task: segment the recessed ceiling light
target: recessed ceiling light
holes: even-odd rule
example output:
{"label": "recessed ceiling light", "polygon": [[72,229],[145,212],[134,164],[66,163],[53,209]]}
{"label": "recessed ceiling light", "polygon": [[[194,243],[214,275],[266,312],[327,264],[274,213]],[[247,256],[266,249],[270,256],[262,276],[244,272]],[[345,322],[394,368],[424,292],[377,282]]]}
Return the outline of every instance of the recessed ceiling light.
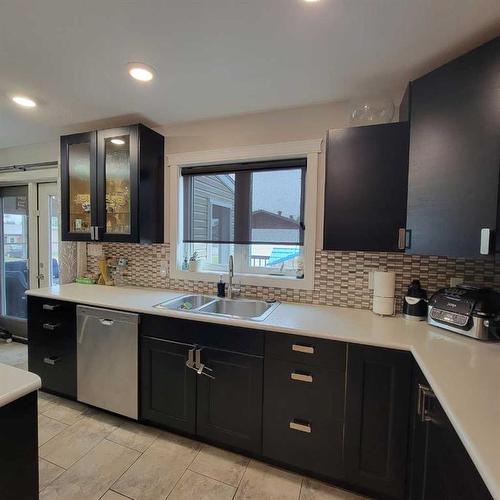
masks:
{"label": "recessed ceiling light", "polygon": [[316,2],[320,0],[304,0],[305,2],[310,3]]}
{"label": "recessed ceiling light", "polygon": [[153,68],[145,64],[141,63],[128,63],[128,71],[130,75],[135,79],[140,81],[145,82],[151,81],[154,77],[154,73],[155,73]]}
{"label": "recessed ceiling light", "polygon": [[13,96],[12,99],[15,103],[23,107],[30,108],[36,107],[37,103],[33,100],[27,97],[23,96]]}
{"label": "recessed ceiling light", "polygon": [[111,138],[111,143],[115,144],[116,145],[124,145],[125,143],[125,141],[121,139],[117,138],[113,138],[112,140]]}

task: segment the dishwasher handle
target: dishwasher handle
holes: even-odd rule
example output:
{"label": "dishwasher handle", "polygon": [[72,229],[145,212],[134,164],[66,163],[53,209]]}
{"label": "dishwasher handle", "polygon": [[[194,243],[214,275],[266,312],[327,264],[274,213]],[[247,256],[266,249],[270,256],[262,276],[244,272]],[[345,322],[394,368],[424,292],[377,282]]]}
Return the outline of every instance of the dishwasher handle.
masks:
{"label": "dishwasher handle", "polygon": [[110,326],[114,325],[114,320],[111,319],[101,318],[100,317],[99,321],[102,325],[106,326]]}

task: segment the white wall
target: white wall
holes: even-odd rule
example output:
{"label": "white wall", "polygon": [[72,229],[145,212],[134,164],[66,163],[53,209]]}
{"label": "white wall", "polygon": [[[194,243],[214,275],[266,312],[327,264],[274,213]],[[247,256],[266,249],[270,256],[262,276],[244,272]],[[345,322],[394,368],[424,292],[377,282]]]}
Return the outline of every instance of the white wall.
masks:
{"label": "white wall", "polygon": [[53,161],[58,161],[59,157],[59,140],[53,141],[55,142],[27,145],[0,149],[0,166],[21,165],[23,164],[38,163]]}

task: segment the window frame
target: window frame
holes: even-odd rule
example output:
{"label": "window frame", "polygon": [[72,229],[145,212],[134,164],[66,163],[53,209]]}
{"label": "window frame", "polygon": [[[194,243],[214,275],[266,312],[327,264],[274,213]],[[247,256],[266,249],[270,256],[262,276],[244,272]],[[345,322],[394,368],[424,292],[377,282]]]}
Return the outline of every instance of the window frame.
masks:
{"label": "window frame", "polygon": [[196,166],[200,167],[226,163],[261,161],[270,161],[284,159],[305,158],[307,162],[305,178],[304,207],[304,220],[305,226],[303,250],[304,278],[300,279],[290,275],[278,276],[258,273],[259,267],[254,267],[246,272],[235,272],[235,281],[246,285],[313,290],[314,279],[317,214],[318,178],[319,157],[323,139],[314,140],[300,141],[215,150],[173,154],[167,156],[168,177],[169,181],[170,213],[169,217],[170,227],[165,239],[170,242],[170,276],[174,279],[197,281],[217,282],[220,274],[228,273],[220,270],[195,272],[182,270],[183,250],[183,226],[184,188],[181,172],[182,167]]}

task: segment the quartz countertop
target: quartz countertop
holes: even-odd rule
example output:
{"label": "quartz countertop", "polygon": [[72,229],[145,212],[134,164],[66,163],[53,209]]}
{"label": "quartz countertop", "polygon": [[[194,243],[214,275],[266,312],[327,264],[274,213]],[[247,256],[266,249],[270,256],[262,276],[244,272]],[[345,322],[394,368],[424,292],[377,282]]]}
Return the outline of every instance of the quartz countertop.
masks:
{"label": "quartz countertop", "polygon": [[[152,307],[159,303],[189,293],[162,289],[123,287],[111,287],[96,285],[69,284],[27,291],[28,295],[64,300],[86,305],[125,310],[134,312],[174,317],[308,336],[410,351],[435,392],[440,402],[494,498],[500,499],[500,343],[486,343],[430,326],[424,322],[410,321],[397,317],[379,317],[368,311],[328,306],[282,303],[263,321],[255,321],[211,316],[181,311],[173,311]],[[3,386],[0,381],[0,395]]]}
{"label": "quartz countertop", "polygon": [[21,369],[0,363],[0,408],[40,388],[41,386],[41,380],[39,376]]}

